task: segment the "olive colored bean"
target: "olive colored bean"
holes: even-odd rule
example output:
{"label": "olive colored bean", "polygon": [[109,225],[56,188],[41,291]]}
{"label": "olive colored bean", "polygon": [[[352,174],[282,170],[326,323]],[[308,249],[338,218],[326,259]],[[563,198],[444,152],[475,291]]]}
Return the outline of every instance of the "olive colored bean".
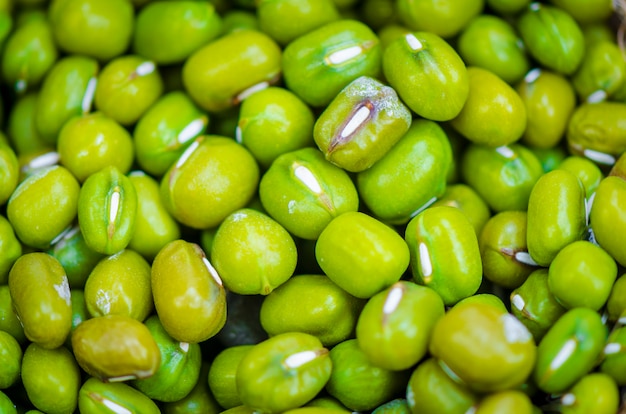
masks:
{"label": "olive colored bean", "polygon": [[[170,214],[180,223],[194,228],[203,229],[217,226],[231,213],[245,206],[252,198],[256,191],[259,180],[259,168],[254,158],[247,149],[226,137],[209,135],[199,137],[191,143],[174,164],[170,168],[161,180],[160,187],[162,201]],[[237,165],[237,169],[233,169],[232,165]]]}
{"label": "olive colored bean", "polygon": [[617,277],[618,270],[614,259],[600,247],[588,241],[576,241],[566,246],[559,252],[551,263],[549,269],[548,283],[550,290],[561,305],[568,309],[579,307],[587,307],[597,311],[604,306],[609,297],[613,285]]}
{"label": "olive colored bean", "polygon": [[410,112],[399,99],[394,89],[384,85],[375,79],[363,76],[348,84],[332,101],[316,121],[314,131],[315,142],[330,162],[350,172],[359,172],[367,169],[386,154],[389,150],[409,129],[412,119]]}
{"label": "olive colored bean", "polygon": [[272,292],[264,299],[260,312],[260,321],[263,328],[270,336],[293,331],[308,333],[317,337],[324,346],[331,346],[350,338],[353,334],[362,308],[364,303],[341,288],[325,275],[298,275],[292,277]]}
{"label": "olive colored bean", "polygon": [[61,49],[69,53],[80,55],[87,55],[102,61],[106,61],[123,53],[129,47],[134,26],[133,8],[129,1],[121,0],[113,0],[102,3],[98,0],[53,0],[50,5],[49,14],[55,41]]}
{"label": "olive colored bean", "polygon": [[432,32],[415,32],[405,34],[389,44],[383,53],[382,66],[385,77],[409,108],[422,117],[437,121],[444,121],[449,120],[457,116],[466,102],[470,88],[467,71],[463,62],[455,50],[442,38]]}
{"label": "olive colored bean", "polygon": [[396,231],[377,220],[363,213],[357,212],[349,212],[341,215],[332,220],[320,235],[315,247],[315,254],[318,264],[327,276],[340,287],[357,298],[369,298],[390,286],[399,280],[409,265],[409,249],[403,239]]}
{"label": "olive colored bean", "polygon": [[313,127],[315,119],[311,110],[299,97],[289,90],[277,87],[270,87],[252,95],[243,101],[239,114],[236,130],[236,139],[252,153],[262,167],[269,168],[274,160],[280,155],[306,147],[314,145],[313,136]]}
{"label": "olive colored bean", "polygon": [[345,171],[325,160],[323,155],[319,150],[312,148],[304,148],[279,156],[263,176],[259,185],[259,194],[262,205],[269,215],[295,236],[310,240],[316,240],[327,225],[336,217],[344,213],[358,211],[359,199],[355,185]]}
{"label": "olive colored bean", "polygon": [[462,299],[473,295],[478,289],[482,280],[482,265],[477,236],[471,224],[462,212],[456,208],[445,206],[439,206],[426,209],[411,220],[406,228],[405,239],[409,247],[411,258],[411,268],[414,280],[420,284],[431,288],[440,295],[447,306],[453,305]]}
{"label": "olive colored bean", "polygon": [[531,374],[537,353],[537,348],[532,336],[525,326],[511,314],[502,312],[495,307],[481,303],[466,303],[455,306],[442,317],[435,326],[429,348],[431,355],[439,359],[440,365],[448,375],[475,391],[484,392],[499,391],[514,388],[523,384]]}
{"label": "olive colored bean", "polygon": [[282,66],[286,86],[308,104],[315,107],[323,107],[329,104],[338,93],[348,84],[361,76],[378,77],[381,71],[380,65],[382,52],[378,38],[371,29],[359,21],[343,19],[331,22],[301,36],[287,45],[282,58]]}
{"label": "olive colored bean", "polygon": [[442,299],[434,290],[406,281],[400,281],[372,297],[366,304],[358,319],[356,327],[356,336],[359,346],[373,365],[390,370],[405,370],[414,365],[425,356],[434,326],[444,314],[444,307]]}
{"label": "olive colored bean", "polygon": [[47,349],[54,349],[63,344],[71,329],[71,295],[67,277],[60,263],[53,257],[44,253],[35,252],[23,255],[16,261],[9,274],[8,284],[16,315],[24,328],[24,333],[29,340]]}
{"label": "olive colored bean", "polygon": [[574,89],[569,81],[562,75],[544,69],[534,68],[527,73],[522,80],[517,84],[516,89],[526,108],[527,123],[521,141],[526,144],[538,148],[551,148],[558,144],[566,132],[569,119],[576,106],[576,97]]}
{"label": "olive colored bean", "polygon": [[409,375],[409,371],[393,371],[378,367],[372,364],[367,357],[359,347],[356,339],[350,339],[339,344],[331,349],[329,358],[332,362],[332,371],[325,388],[328,393],[336,398],[351,411],[364,411],[373,410],[381,404],[391,399],[405,388]]}
{"label": "olive colored bean", "polygon": [[75,117],[66,122],[60,132],[57,142],[57,150],[59,154],[61,164],[68,168],[80,182],[84,182],[90,175],[108,166],[114,166],[125,174],[130,170],[134,156],[134,150],[131,135],[115,121],[99,113],[94,113],[79,117]]}
{"label": "olive colored bean", "polygon": [[527,228],[527,243],[528,251],[533,260],[540,265],[545,266],[549,265],[561,249],[573,242],[582,239],[586,230],[585,190],[579,179],[569,171],[561,170],[554,170],[540,177],[531,192],[528,203]]}
{"label": "olive colored bean", "polygon": [[479,242],[484,276],[493,282],[510,289],[514,289],[522,285],[530,273],[535,269],[529,264],[526,239],[527,235],[527,213],[522,211],[505,211],[492,216],[487,222],[479,238]]}
{"label": "olive colored bean", "polygon": [[140,322],[127,316],[121,315],[107,315],[86,320],[79,324],[72,334],[72,347],[75,358],[79,365],[87,374],[107,382],[115,382],[133,379],[150,377],[156,372],[161,363],[161,355],[158,347],[148,328]]}
{"label": "olive colored bean", "polygon": [[133,50],[139,55],[163,65],[183,62],[191,54],[217,37],[222,29],[221,19],[212,3],[181,1],[177,2],[152,2],[140,10],[136,17],[132,43]]}
{"label": "olive colored bean", "polygon": [[137,55],[123,55],[115,58],[104,67],[98,77],[94,96],[95,108],[124,126],[133,125],[163,93],[163,80],[154,62]]}
{"label": "olive colored bean", "polygon": [[[210,257],[225,286],[230,291],[240,294],[260,294],[267,295],[290,278],[295,270],[297,262],[297,249],[291,235],[277,222],[265,214],[252,209],[240,209],[225,218],[220,225],[213,241]],[[234,250],[238,252],[236,256],[231,255]]]}
{"label": "olive colored bean", "polygon": [[213,336],[223,327],[226,320],[226,295],[221,279],[199,246],[180,239],[169,243],[161,249],[152,263],[151,276],[151,283],[155,308],[160,320],[168,334],[178,341],[193,343],[201,342]]}
{"label": "olive colored bean", "polygon": [[81,188],[78,200],[78,219],[86,244],[96,252],[109,255],[119,252],[127,247],[134,233],[135,220],[137,209],[137,196],[135,188],[130,179],[114,166],[108,166],[89,176]]}
{"label": "olive colored bean", "polygon": [[566,311],[558,302],[551,291],[548,284],[548,269],[543,268],[535,271],[529,275],[524,283],[519,287],[511,292],[510,299],[512,313],[524,324],[533,335],[538,344],[545,334],[552,326]]}
{"label": "olive colored bean", "polygon": [[187,147],[193,143],[194,139],[206,132],[209,121],[208,116],[200,111],[186,94],[181,91],[175,91],[166,94],[159,98],[142,116],[138,121],[133,133],[137,161],[144,171],[155,176],[162,176],[167,170],[183,153]]}
{"label": "olive colored bean", "polygon": [[406,395],[408,405],[413,413],[436,414],[448,414],[466,412],[471,409],[477,402],[478,398],[475,394],[462,384],[455,381],[442,369],[437,359],[433,358],[429,358],[419,364],[413,372],[408,382]]}
{"label": "olive colored bean", "polygon": [[124,383],[106,382],[102,382],[95,378],[89,378],[84,382],[79,391],[78,396],[78,406],[81,413],[90,414],[124,412],[133,412],[149,414],[155,414],[160,413],[158,406],[149,398],[139,391]]}
{"label": "olive colored bean", "polygon": [[520,139],[526,128],[526,108],[518,93],[510,86],[491,71],[475,66],[467,68],[467,73],[469,85],[469,93],[466,101],[458,115],[451,121],[451,125],[460,133],[473,143],[494,147],[498,147],[510,144]]}
{"label": "olive colored bean", "polygon": [[258,23],[261,30],[268,34],[280,44],[284,46],[297,38],[306,34],[328,23],[338,20],[341,16],[332,0],[289,0],[277,2],[270,0],[262,0],[258,2],[257,9]]}
{"label": "olive colored bean", "polygon": [[[369,169],[357,174],[357,186],[359,194],[374,216],[386,222],[402,224],[407,222],[420,211],[434,202],[444,194],[446,186],[446,176],[452,163],[452,152],[450,143],[445,132],[437,123],[427,120],[415,120],[407,132],[385,156]],[[404,197],[395,197],[401,193]],[[420,168],[413,167],[420,164]]]}
{"label": "olive colored bean", "polygon": [[622,266],[626,266],[626,250],[619,236],[626,228],[626,219],[621,212],[626,198],[626,181],[616,176],[605,177],[601,182],[596,192],[589,218],[595,239],[600,245],[606,251]]}
{"label": "olive colored bean", "polygon": [[84,291],[86,304],[89,314],[93,317],[108,315],[125,315],[142,322],[149,315],[153,308],[151,285],[151,273],[150,264],[139,254],[131,250],[126,249],[102,259],[91,272],[85,284]]}
{"label": "olive colored bean", "polygon": [[533,378],[539,388],[545,392],[552,393],[564,392],[592,369],[601,353],[607,337],[607,328],[602,322],[600,315],[587,308],[574,308],[567,312],[557,320],[543,338],[537,349],[537,357],[533,373]]}
{"label": "olive colored bean", "polygon": [[55,64],[47,73],[42,83],[35,106],[34,117],[34,122],[36,130],[44,142],[50,145],[55,145],[59,133],[65,122],[74,116],[90,112],[94,97],[99,66],[96,60],[83,56],[71,55],[58,60]]}
{"label": "olive colored bean", "polygon": [[[219,112],[230,108],[243,101],[245,97],[260,87],[266,87],[277,82],[282,74],[281,61],[282,51],[275,41],[265,34],[255,30],[242,30],[229,33],[195,51],[185,62],[183,67],[182,78],[184,86],[191,97],[200,107],[210,112]],[[242,49],[247,52],[241,54]]]}
{"label": "olive colored bean", "polygon": [[481,67],[490,71],[509,84],[517,83],[528,71],[530,64],[525,52],[524,45],[513,26],[503,19],[492,15],[480,15],[471,20],[460,35],[457,48],[466,65]]}
{"label": "olive colored bean", "polygon": [[333,364],[328,351],[316,337],[303,333],[292,332],[275,336],[254,346],[241,360],[238,365],[236,375],[237,391],[243,403],[252,409],[270,413],[277,413],[298,407],[309,401],[323,389],[330,377]]}
{"label": "olive colored bean", "polygon": [[[582,61],[585,53],[585,46],[583,34],[578,24],[570,14],[560,8],[533,1],[517,21],[517,27],[530,55],[545,67],[553,70],[564,75],[570,75],[574,73]],[[553,42],[554,38],[563,39],[558,42]]]}
{"label": "olive colored bean", "polygon": [[482,197],[492,210],[499,212],[512,210],[523,211],[527,209],[528,202],[532,189],[543,173],[539,160],[529,149],[521,145],[516,144],[494,148],[472,144],[463,153],[460,164],[462,178]]}
{"label": "olive colored bean", "polygon": [[24,244],[41,249],[49,248],[53,241],[76,219],[80,195],[80,187],[78,182],[66,168],[59,166],[54,166],[38,169],[21,182],[10,198],[7,205],[7,217],[17,236]]}
{"label": "olive colored bean", "polygon": [[[73,413],[78,404],[78,392],[81,384],[79,366],[70,351],[63,347],[52,349],[46,349],[32,342],[25,350],[22,365],[22,381],[29,399],[35,407],[46,413],[55,414]],[[43,371],[47,374],[42,375]]]}

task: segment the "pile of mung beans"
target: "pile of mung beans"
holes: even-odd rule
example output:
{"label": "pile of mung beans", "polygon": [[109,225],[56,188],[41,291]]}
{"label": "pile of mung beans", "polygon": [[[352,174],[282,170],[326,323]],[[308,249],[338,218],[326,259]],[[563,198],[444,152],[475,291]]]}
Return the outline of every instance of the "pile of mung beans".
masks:
{"label": "pile of mung beans", "polygon": [[167,414],[329,414],[350,412],[384,414],[626,414],[626,67],[624,1],[612,0],[0,0],[0,413]]}

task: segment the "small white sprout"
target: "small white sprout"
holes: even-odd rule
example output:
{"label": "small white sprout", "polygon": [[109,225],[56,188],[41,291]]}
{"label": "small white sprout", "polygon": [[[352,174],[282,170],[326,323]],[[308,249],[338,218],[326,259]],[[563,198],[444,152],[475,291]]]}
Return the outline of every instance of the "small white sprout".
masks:
{"label": "small white sprout", "polygon": [[363,52],[363,48],[359,45],[355,45],[336,51],[332,53],[327,57],[327,61],[332,65],[339,65],[344,63],[358,56]]}
{"label": "small white sprout", "polygon": [[535,266],[535,267],[539,266],[537,262],[534,261],[528,252],[520,251],[521,252],[516,252],[514,256],[517,261],[524,264],[531,266]]}
{"label": "small white sprout", "polygon": [[608,96],[606,91],[602,90],[597,90],[590,94],[587,98],[587,103],[597,103],[606,101],[606,100]]}
{"label": "small white sprout", "polygon": [[321,186],[316,178],[312,172],[306,167],[302,165],[296,165],[294,172],[295,176],[309,189],[316,194],[320,194],[323,192]]}
{"label": "small white sprout", "polygon": [[556,370],[559,368],[573,355],[577,348],[578,342],[574,339],[568,339],[551,362],[550,367],[552,370]]}
{"label": "small white sprout", "polygon": [[583,155],[591,160],[600,164],[611,165],[615,164],[616,160],[614,156],[594,150],[590,149],[586,149],[583,151]]}
{"label": "small white sprout", "polygon": [[156,66],[154,62],[150,61],[144,61],[146,62],[142,62],[136,69],[135,72],[137,76],[145,76],[151,74],[156,70]]}
{"label": "small white sprout", "polygon": [[396,310],[400,303],[402,299],[404,291],[402,286],[396,286],[391,289],[387,296],[383,306],[383,313],[387,315],[392,314]]}
{"label": "small white sprout", "polygon": [[506,340],[510,343],[526,343],[532,339],[532,334],[528,330],[516,317],[509,313],[505,313],[507,314],[502,315],[501,319]]}
{"label": "small white sprout", "polygon": [[511,301],[512,305],[521,312],[525,307],[525,302],[521,295],[517,294],[516,294],[512,296]]}
{"label": "small white sprout", "polygon": [[119,404],[111,400],[104,398],[106,399],[102,399],[102,403],[107,409],[116,414],[134,414],[130,410]]}
{"label": "small white sprout", "polygon": [[345,138],[351,135],[370,117],[371,111],[369,107],[365,106],[360,107],[357,111],[352,117],[340,134],[341,138]]}
{"label": "small white sprout", "polygon": [[237,143],[242,144],[243,140],[242,131],[240,126],[238,124],[235,130],[235,139]]}
{"label": "small white sprout", "polygon": [[617,343],[609,343],[605,346],[604,350],[604,354],[606,355],[610,355],[615,354],[621,352],[622,348],[621,344]]}
{"label": "small white sprout", "polygon": [[405,35],[405,39],[410,48],[415,52],[420,51],[423,49],[423,45],[416,36],[410,33]]}
{"label": "small white sprout", "polygon": [[109,223],[113,223],[117,221],[116,220],[120,211],[121,203],[121,188],[117,185],[113,190],[110,200],[109,209]]}
{"label": "small white sprout", "polygon": [[184,144],[195,137],[200,134],[206,125],[206,118],[199,118],[192,121],[186,126],[183,129],[177,136],[177,140],[180,144]]}
{"label": "small white sprout", "polygon": [[285,366],[289,369],[294,369],[298,368],[303,365],[312,361],[318,356],[318,352],[311,350],[304,351],[298,352],[287,357],[284,362]]}
{"label": "small white sprout", "polygon": [[531,70],[526,74],[524,78],[524,82],[530,84],[535,82],[540,76],[542,72],[540,68],[536,68]]}
{"label": "small white sprout", "polygon": [[509,159],[515,158],[516,154],[509,146],[503,145],[505,146],[500,146],[495,149],[497,153],[506,158]]}
{"label": "small white sprout", "polygon": [[419,259],[421,271],[425,283],[429,283],[433,272],[433,268],[429,252],[428,247],[425,243],[420,242],[419,247]]}
{"label": "small white sprout", "polygon": [[200,141],[196,140],[186,149],[177,161],[175,166],[176,168],[180,168],[189,158],[192,154],[200,145]]}
{"label": "small white sprout", "polygon": [[561,404],[564,406],[571,406],[575,404],[576,400],[576,398],[574,394],[570,393],[565,393],[561,398]]}
{"label": "small white sprout", "polygon": [[84,114],[89,113],[91,109],[95,95],[97,84],[97,78],[92,76],[88,82],[83,98],[81,102],[81,109]]}
{"label": "small white sprout", "polygon": [[265,81],[252,85],[241,92],[235,97],[234,101],[237,102],[241,102],[253,94],[269,87],[270,86],[269,82]]}
{"label": "small white sprout", "polygon": [[433,197],[427,201],[420,207],[412,213],[411,214],[410,216],[411,218],[416,216],[423,211],[429,207],[434,203],[437,201],[437,197]]}
{"label": "small white sprout", "polygon": [[222,287],[223,283],[217,271],[206,257],[203,257],[202,259],[209,272],[216,282],[217,283]]}
{"label": "small white sprout", "polygon": [[136,379],[139,377],[135,375],[125,375],[123,376],[116,377],[110,378],[107,380],[110,382],[122,382]]}
{"label": "small white sprout", "polygon": [[56,152],[53,151],[46,153],[34,158],[28,163],[29,169],[34,169],[46,167],[56,165],[60,160],[60,155]]}

